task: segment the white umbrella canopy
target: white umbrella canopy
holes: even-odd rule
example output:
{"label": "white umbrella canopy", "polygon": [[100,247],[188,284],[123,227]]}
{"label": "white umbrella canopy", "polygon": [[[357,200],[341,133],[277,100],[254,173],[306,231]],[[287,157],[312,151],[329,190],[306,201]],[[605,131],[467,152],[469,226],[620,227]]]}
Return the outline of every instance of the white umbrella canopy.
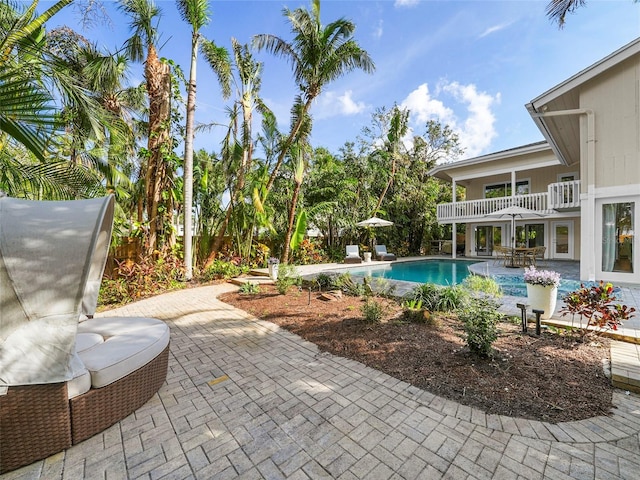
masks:
{"label": "white umbrella canopy", "polygon": [[515,249],[515,218],[517,217],[521,218],[542,217],[546,214],[537,211],[518,206],[511,206],[496,211],[487,215],[487,216],[492,217],[502,217],[511,216],[511,247]]}
{"label": "white umbrella canopy", "polygon": [[391,226],[395,224],[390,221],[378,218],[374,216],[366,220],[357,223],[356,225],[362,227],[380,227]]}
{"label": "white umbrella canopy", "polygon": [[[395,224],[390,221],[386,220],[373,216],[373,217],[357,223],[357,226],[370,228],[375,227],[382,227],[391,226]],[[372,235],[372,242],[375,247],[376,241],[375,235]]]}

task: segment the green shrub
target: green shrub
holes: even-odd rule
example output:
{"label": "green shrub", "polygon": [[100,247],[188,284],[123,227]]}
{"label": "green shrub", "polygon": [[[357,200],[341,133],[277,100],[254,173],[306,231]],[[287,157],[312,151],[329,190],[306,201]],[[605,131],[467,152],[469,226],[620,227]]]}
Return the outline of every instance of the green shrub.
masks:
{"label": "green shrub", "polygon": [[471,300],[467,306],[458,313],[458,318],[462,321],[465,334],[465,340],[471,351],[484,356],[489,356],[492,351],[492,344],[497,338],[498,333],[497,324],[501,315],[497,310],[499,304],[493,300],[485,298],[476,298]]}
{"label": "green shrub", "polygon": [[289,288],[295,285],[300,286],[302,285],[302,278],[298,275],[294,266],[287,264],[280,264],[278,271],[278,277],[275,283],[278,293],[282,295],[286,294],[288,292]]}
{"label": "green shrub", "polygon": [[474,292],[478,292],[483,293],[497,297],[501,297],[503,293],[502,289],[495,279],[478,275],[470,275],[465,278],[463,284],[464,288]]}
{"label": "green shrub", "polygon": [[318,287],[319,291],[326,290],[330,288],[334,283],[334,279],[331,275],[324,273],[319,273],[314,280],[315,285]]}
{"label": "green shrub", "polygon": [[182,261],[172,256],[156,260],[148,258],[141,258],[135,262],[121,262],[118,266],[116,279],[104,279],[99,294],[99,305],[123,304],[166,291],[185,287],[183,280],[184,272]]}
{"label": "green shrub", "polygon": [[201,281],[209,281],[223,279],[228,279],[236,277],[243,273],[243,269],[231,262],[220,260],[215,260],[210,266],[201,273]]}
{"label": "green shrub", "polygon": [[462,308],[467,302],[469,298],[469,293],[460,285],[452,285],[440,289],[439,296],[435,310],[445,312],[453,311]]}
{"label": "green shrub", "polygon": [[260,292],[260,288],[258,284],[250,282],[246,282],[241,285],[239,291],[243,294],[256,294]]}
{"label": "green shrub", "polygon": [[383,319],[384,315],[384,309],[382,305],[377,301],[368,297],[364,304],[362,305],[361,310],[363,314],[365,322],[370,323],[379,323]]}
{"label": "green shrub", "polygon": [[363,296],[365,293],[365,289],[364,285],[356,282],[352,279],[350,274],[347,272],[337,276],[334,281],[334,285],[339,289],[345,294],[351,296]]}
{"label": "green shrub", "polygon": [[434,284],[430,283],[425,283],[415,288],[410,295],[410,299],[420,300],[425,309],[433,311],[437,309],[440,296],[440,288]]}
{"label": "green shrub", "polygon": [[104,278],[99,291],[98,302],[99,305],[112,305],[121,303],[126,300],[129,296],[126,282],[123,278],[111,279]]}

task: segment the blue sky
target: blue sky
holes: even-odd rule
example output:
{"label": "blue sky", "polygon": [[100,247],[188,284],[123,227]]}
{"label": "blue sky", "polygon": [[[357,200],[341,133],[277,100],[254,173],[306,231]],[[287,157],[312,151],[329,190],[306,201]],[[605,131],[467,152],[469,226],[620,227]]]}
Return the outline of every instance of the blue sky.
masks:
{"label": "blue sky", "polygon": [[[369,126],[372,112],[379,107],[390,107],[396,102],[411,109],[411,126],[416,133],[423,133],[426,120],[436,119],[451,126],[458,133],[467,158],[543,140],[523,105],[545,91],[640,36],[640,5],[630,0],[590,0],[569,19],[562,31],[545,16],[546,1],[351,0],[322,0],[321,17],[324,25],[343,16],[357,24],[355,38],[374,60],[377,70],[371,75],[356,71],[328,85],[311,110],[314,121],[312,143],[314,147],[323,146],[335,153],[347,141],[354,141],[364,126]],[[289,27],[282,13],[283,8],[309,7],[310,2],[270,0],[211,0],[212,15],[210,24],[200,32],[218,44],[230,48],[230,38],[235,37],[240,43],[249,43],[254,34],[268,33],[291,39]],[[262,97],[276,115],[283,131],[288,131],[290,106],[297,92],[288,63],[263,52],[255,56],[264,62]],[[115,1],[104,1],[110,19],[83,31],[73,6],[62,11],[48,24],[49,28],[61,25],[70,26],[101,46],[115,52],[128,36],[127,18],[115,8]],[[188,74],[190,47],[190,28],[180,17],[173,0],[156,1],[164,13],[159,24],[161,35],[161,55],[174,60]],[[223,101],[214,75],[201,59],[198,66],[197,123],[226,123]],[[198,133],[194,147],[217,151],[222,132]],[[141,67],[132,72],[131,82],[142,81]],[[51,2],[42,1],[40,9],[46,8]]]}

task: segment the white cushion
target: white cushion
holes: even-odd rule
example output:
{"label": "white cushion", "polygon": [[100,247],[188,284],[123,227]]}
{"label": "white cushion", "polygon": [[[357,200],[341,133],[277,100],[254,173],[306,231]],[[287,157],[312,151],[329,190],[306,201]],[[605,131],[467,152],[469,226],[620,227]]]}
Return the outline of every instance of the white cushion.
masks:
{"label": "white cushion", "polygon": [[96,345],[104,342],[103,336],[97,333],[78,333],[76,336],[76,352],[80,352],[88,349]]}
{"label": "white cushion", "polygon": [[89,391],[91,387],[91,376],[76,352],[75,351],[71,359],[70,366],[73,376],[71,380],[67,381],[67,390],[68,398],[70,399]]}
{"label": "white cushion", "polygon": [[90,373],[92,387],[99,388],[110,384],[124,377],[145,365],[158,356],[166,347],[169,343],[170,332],[168,326],[160,320],[141,317],[113,317],[90,319],[78,325],[78,334],[98,334],[103,337],[104,342],[97,342],[85,349],[77,353]]}

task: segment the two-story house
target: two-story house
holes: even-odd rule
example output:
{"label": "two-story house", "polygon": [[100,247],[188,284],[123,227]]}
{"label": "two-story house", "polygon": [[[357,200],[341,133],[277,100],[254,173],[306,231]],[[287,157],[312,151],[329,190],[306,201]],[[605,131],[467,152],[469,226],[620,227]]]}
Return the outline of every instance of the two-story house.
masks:
{"label": "two-story house", "polygon": [[[602,280],[640,284],[639,236],[633,233],[640,221],[640,38],[532,100],[525,106],[544,137],[545,141],[487,155],[440,165],[431,170],[432,175],[450,182],[454,193],[453,203],[437,205],[438,221],[443,224],[466,224],[465,254],[469,256],[491,256],[496,245],[546,246],[545,258],[580,260],[580,276],[582,280]],[[515,230],[509,217],[495,215],[496,211],[512,205],[524,207],[533,212],[515,219]],[[464,199],[455,197],[456,186],[465,187]]]}

